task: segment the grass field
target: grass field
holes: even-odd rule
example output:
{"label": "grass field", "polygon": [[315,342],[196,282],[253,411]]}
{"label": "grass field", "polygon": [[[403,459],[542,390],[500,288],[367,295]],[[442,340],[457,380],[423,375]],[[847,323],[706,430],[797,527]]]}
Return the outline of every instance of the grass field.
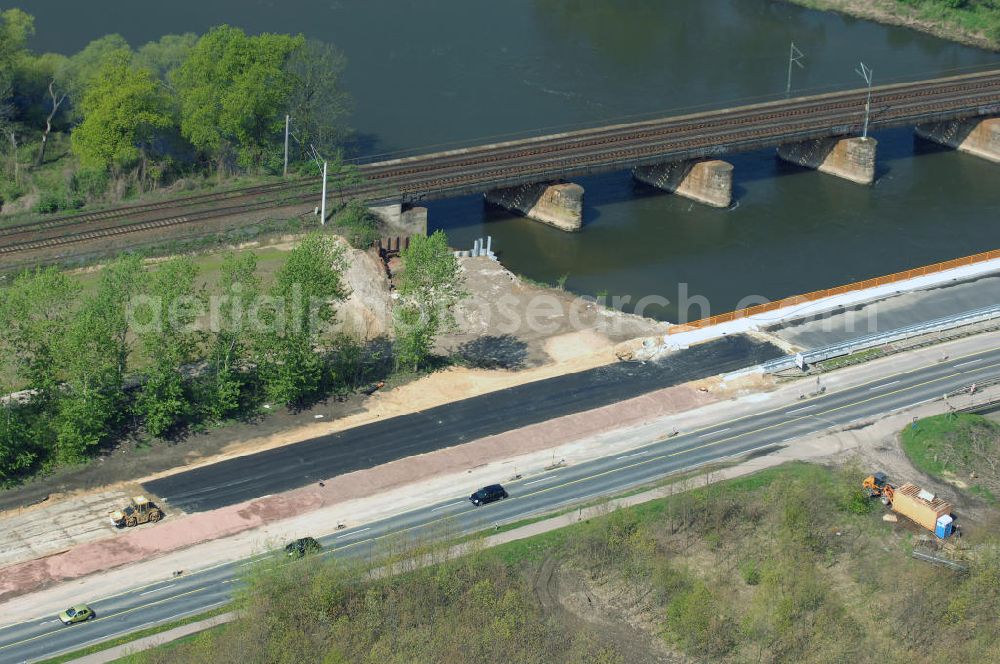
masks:
{"label": "grass field", "polygon": [[[261,279],[264,288],[270,285],[274,275],[277,271],[283,265],[288,253],[284,250],[266,246],[238,250],[234,253],[254,253],[257,258],[258,275]],[[193,255],[192,260],[199,270],[199,282],[209,293],[216,290],[220,279],[221,269],[227,251],[217,251]],[[75,271],[71,273],[75,281],[79,283],[86,294],[94,291],[100,278],[101,268],[97,267]],[[152,260],[150,264],[151,269],[155,269],[156,261]]]}
{"label": "grass field", "polygon": [[1000,493],[1000,425],[980,415],[962,413],[941,415],[920,420],[905,428],[901,434],[902,448],[916,468],[929,475],[943,479],[980,497],[994,502]]}

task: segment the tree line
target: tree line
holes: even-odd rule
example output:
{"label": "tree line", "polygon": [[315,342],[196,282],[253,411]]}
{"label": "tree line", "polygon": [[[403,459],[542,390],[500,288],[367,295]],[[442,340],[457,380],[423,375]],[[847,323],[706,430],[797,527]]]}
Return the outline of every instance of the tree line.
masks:
{"label": "tree line", "polygon": [[43,191],[42,211],[77,206],[85,197],[100,195],[113,182],[123,191],[147,190],[186,173],[280,173],[283,165],[283,132],[286,113],[294,118],[293,164],[309,167],[308,145],[331,157],[342,140],[349,100],[338,84],[347,60],[333,46],[298,35],[265,34],[251,35],[228,25],[217,26],[200,37],[194,34],[169,35],[134,50],[116,33],[97,39],[72,56],[50,53],[35,54],[27,45],[35,30],[33,17],[17,8],[0,12],[0,126],[8,155],[0,198],[12,200],[26,192],[25,169],[44,166],[52,136],[68,132],[79,167],[58,197]]}
{"label": "tree line", "polygon": [[122,255],[101,269],[96,287],[84,293],[78,281],[52,267],[22,272],[0,295],[0,484],[10,484],[44,469],[84,461],[130,434],[164,437],[178,436],[193,426],[257,414],[265,403],[301,407],[334,392],[351,391],[385,365],[406,372],[432,365],[434,338],[449,325],[452,309],[462,295],[459,265],[440,230],[429,238],[417,237],[404,252],[392,349],[388,358],[368,351],[361,342],[337,331],[336,305],[349,295],[344,276],[347,263],[345,248],[328,235],[309,234],[290,253],[269,284],[262,284],[253,252],[225,254],[217,286],[210,292],[200,284],[198,265],[189,257],[173,257],[148,268],[136,255]]}

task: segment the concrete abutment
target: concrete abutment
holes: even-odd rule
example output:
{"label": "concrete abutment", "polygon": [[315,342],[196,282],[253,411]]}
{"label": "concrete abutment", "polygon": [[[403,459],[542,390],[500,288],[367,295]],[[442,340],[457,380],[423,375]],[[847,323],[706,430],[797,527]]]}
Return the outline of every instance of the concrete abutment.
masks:
{"label": "concrete abutment", "polygon": [[385,223],[389,235],[407,236],[420,235],[427,236],[428,208],[420,207],[405,208],[400,202],[375,206],[370,206],[369,210],[377,216]]}
{"label": "concrete abutment", "polygon": [[780,158],[791,163],[843,178],[859,184],[870,184],[874,181],[877,144],[877,140],[870,137],[865,138],[856,137],[852,138],[824,138],[778,146],[777,153]]}
{"label": "concrete abutment", "polygon": [[484,194],[485,200],[492,204],[566,231],[578,231],[582,225],[584,188],[576,183],[538,183],[506,188],[494,189]]}
{"label": "concrete abutment", "polygon": [[724,208],[730,206],[732,194],[733,165],[723,160],[692,160],[636,167],[633,171],[633,177],[643,183],[690,199],[710,206]]}
{"label": "concrete abutment", "polygon": [[1000,118],[967,118],[953,121],[929,123],[916,126],[915,133],[920,137],[1000,164]]}

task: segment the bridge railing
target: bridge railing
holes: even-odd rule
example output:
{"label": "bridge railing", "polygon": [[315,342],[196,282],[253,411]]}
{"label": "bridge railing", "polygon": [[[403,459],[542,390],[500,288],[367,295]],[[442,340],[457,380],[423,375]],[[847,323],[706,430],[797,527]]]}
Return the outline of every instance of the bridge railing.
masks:
{"label": "bridge railing", "polygon": [[667,334],[675,334],[707,327],[806,303],[841,294],[885,285],[994,259],[1000,258],[1000,248],[990,251],[946,261],[853,283],[793,296],[682,324],[672,325]]}

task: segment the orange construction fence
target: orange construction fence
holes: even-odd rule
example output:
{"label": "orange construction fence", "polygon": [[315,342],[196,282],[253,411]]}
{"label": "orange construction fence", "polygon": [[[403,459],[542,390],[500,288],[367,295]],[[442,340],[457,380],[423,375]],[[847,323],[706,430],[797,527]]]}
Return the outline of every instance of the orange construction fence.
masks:
{"label": "orange construction fence", "polygon": [[694,321],[689,323],[673,325],[668,331],[669,335],[699,329],[747,317],[832,296],[888,284],[994,259],[1000,258],[1000,249],[998,249],[892,274],[836,287],[793,296],[770,302]]}

